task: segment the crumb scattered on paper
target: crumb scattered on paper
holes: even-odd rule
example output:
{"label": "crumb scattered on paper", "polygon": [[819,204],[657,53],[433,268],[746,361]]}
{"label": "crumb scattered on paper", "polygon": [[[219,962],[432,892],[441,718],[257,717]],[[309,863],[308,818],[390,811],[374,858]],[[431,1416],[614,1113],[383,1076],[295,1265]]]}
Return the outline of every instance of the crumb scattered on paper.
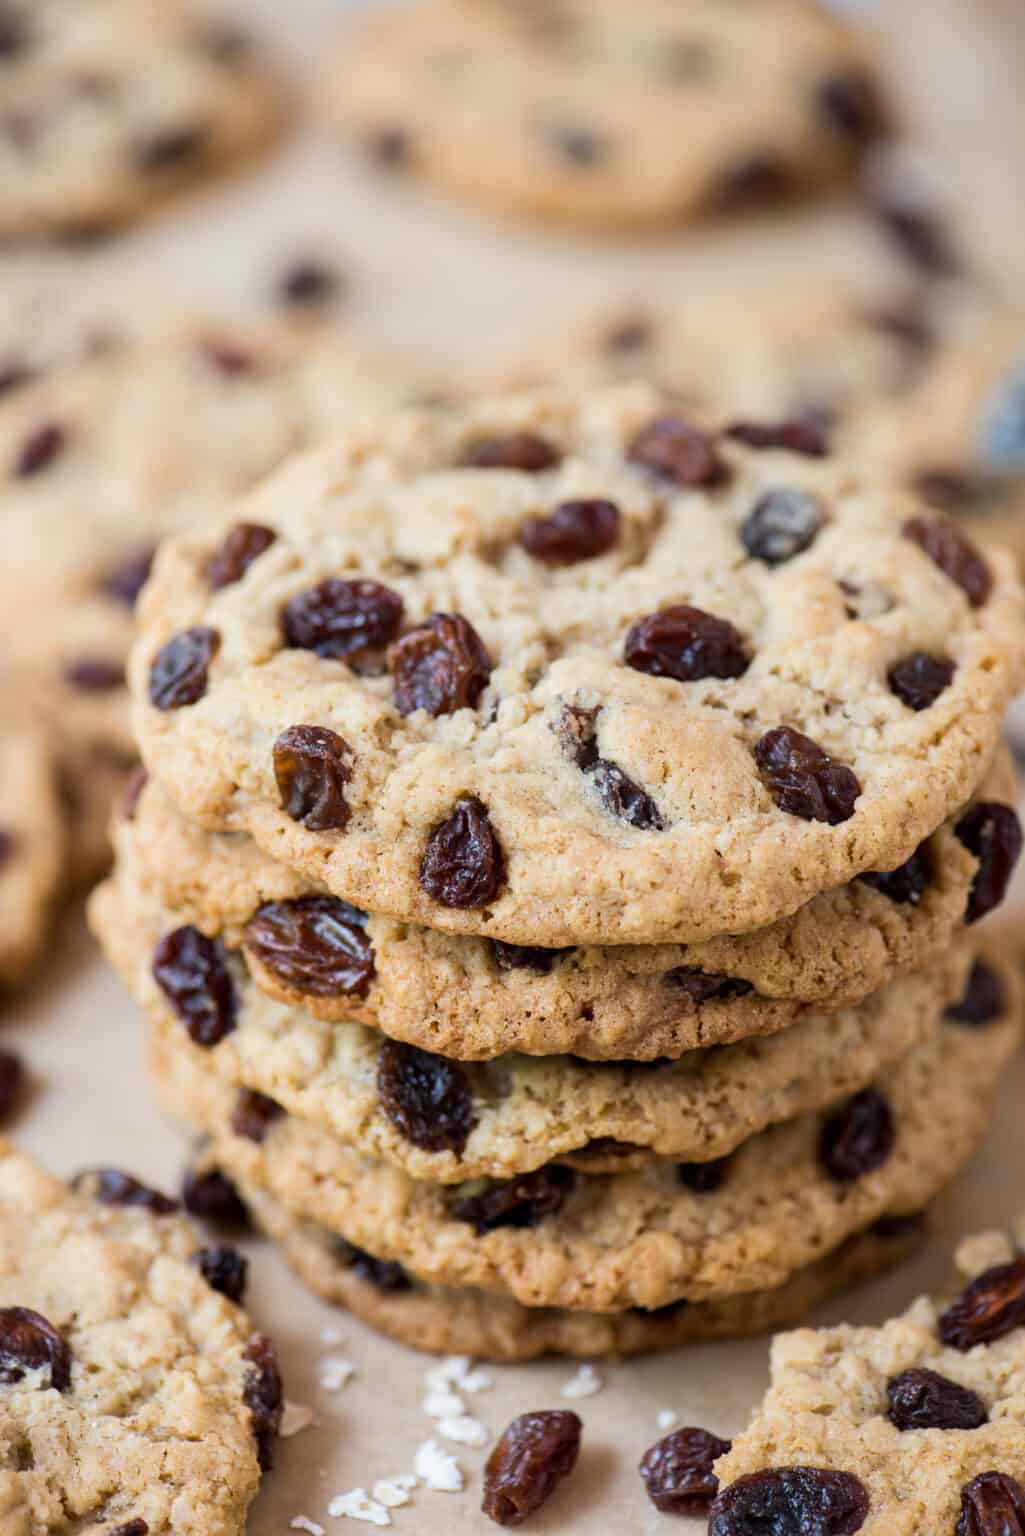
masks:
{"label": "crumb scattered on paper", "polygon": [[462,1398],[450,1391],[436,1389],[428,1393],[422,1404],[423,1412],[429,1417],[435,1419],[443,1419],[456,1417],[464,1412],[464,1404]]}
{"label": "crumb scattered on paper", "polygon": [[328,1504],[328,1513],[333,1517],[344,1517],[381,1527],[391,1526],[391,1518],[386,1507],[378,1501],[368,1496],[365,1489],[358,1488],[336,1496]]}
{"label": "crumb scattered on paper", "polygon": [[562,1386],[561,1395],[565,1398],[574,1399],[587,1397],[600,1392],[603,1386],[602,1378],[598,1374],[593,1365],[584,1363],[580,1365],[574,1375]]}
{"label": "crumb scattered on paper", "polygon": [[334,1347],[340,1344],[343,1339],[343,1334],[341,1329],[335,1324],[325,1324],[320,1331],[320,1340],[327,1347]]}
{"label": "crumb scattered on paper", "polygon": [[663,1431],[668,1431],[674,1426],[677,1420],[677,1415],[672,1409],[664,1408],[657,1413],[656,1420],[656,1424],[659,1429]]}
{"label": "crumb scattered on paper", "polygon": [[438,1422],[438,1431],[444,1438],[470,1446],[483,1446],[490,1438],[489,1432],[484,1424],[469,1415],[462,1414],[454,1417],[444,1418]]}
{"label": "crumb scattered on paper", "polygon": [[319,1378],[322,1389],[333,1392],[342,1390],[354,1374],[355,1368],[352,1362],[338,1356],[327,1356],[320,1362],[319,1373]]}
{"label": "crumb scattered on paper", "polygon": [[293,1518],[290,1523],[290,1529],[307,1533],[307,1536],[325,1536],[325,1527],[305,1516],[300,1515]]}
{"label": "crumb scattered on paper", "polygon": [[414,1475],[401,1475],[393,1478],[379,1480],[372,1488],[372,1495],[375,1500],[388,1508],[399,1507],[411,1502],[410,1494],[419,1482]]}
{"label": "crumb scattered on paper", "polygon": [[454,1388],[472,1395],[490,1389],[493,1385],[493,1379],[486,1371],[476,1367],[470,1356],[450,1356],[424,1373],[428,1389],[442,1391]]}
{"label": "crumb scattered on paper", "polygon": [[414,1465],[416,1474],[428,1488],[437,1491],[460,1492],[463,1488],[464,1482],[462,1471],[455,1457],[433,1440],[427,1440],[417,1450]]}
{"label": "crumb scattered on paper", "polygon": [[314,1416],[312,1408],[307,1405],[290,1401],[286,1399],[279,1433],[282,1438],[290,1438],[308,1427],[313,1421]]}

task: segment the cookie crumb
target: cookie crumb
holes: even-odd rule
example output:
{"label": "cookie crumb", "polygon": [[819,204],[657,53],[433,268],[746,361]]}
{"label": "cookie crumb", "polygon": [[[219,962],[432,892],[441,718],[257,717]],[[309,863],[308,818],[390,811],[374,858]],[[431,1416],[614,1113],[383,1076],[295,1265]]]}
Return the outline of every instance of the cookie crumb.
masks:
{"label": "cookie crumb", "polygon": [[290,1522],[290,1529],[307,1533],[307,1536],[325,1536],[325,1527],[305,1516],[300,1515],[293,1518]]}
{"label": "cookie crumb", "polygon": [[464,1486],[464,1478],[458,1462],[454,1456],[445,1450],[435,1441],[429,1439],[420,1446],[416,1454],[414,1465],[417,1477],[423,1481],[426,1487],[435,1491],[460,1492]]}
{"label": "cookie crumb", "polygon": [[1004,1233],[996,1230],[991,1230],[966,1238],[955,1251],[955,1265],[959,1273],[970,1279],[993,1267],[1010,1262],[1016,1256],[1012,1244]]}
{"label": "cookie crumb", "polygon": [[438,1424],[438,1431],[446,1439],[471,1446],[483,1446],[490,1438],[489,1430],[481,1422],[466,1414],[461,1414],[456,1416],[441,1419]]}
{"label": "cookie crumb", "polygon": [[327,1347],[335,1347],[342,1343],[343,1339],[343,1334],[341,1329],[335,1324],[325,1324],[320,1331],[320,1340]]}
{"label": "cookie crumb", "polygon": [[562,1387],[561,1394],[564,1398],[575,1399],[594,1395],[602,1390],[604,1383],[592,1364],[584,1363],[579,1366],[576,1372]]}
{"label": "cookie crumb", "polygon": [[308,1405],[292,1402],[286,1399],[279,1433],[282,1438],[289,1438],[301,1432],[312,1424],[314,1417],[313,1411]]}
{"label": "cookie crumb", "polygon": [[457,1417],[465,1411],[463,1400],[456,1394],[448,1390],[434,1389],[423,1400],[422,1408],[426,1416],[435,1419],[445,1419]]}
{"label": "cookie crumb", "polygon": [[389,1508],[404,1506],[411,1502],[410,1493],[418,1484],[418,1479],[412,1475],[401,1475],[396,1477],[377,1481],[373,1486],[372,1495],[377,1502]]}
{"label": "cookie crumb", "polygon": [[450,1356],[425,1373],[425,1382],[430,1389],[441,1391],[449,1390],[453,1387],[472,1395],[488,1390],[493,1386],[493,1379],[483,1370],[475,1367],[470,1356]]}
{"label": "cookie crumb", "polygon": [[366,1490],[362,1488],[356,1488],[346,1493],[335,1496],[328,1505],[328,1514],[334,1517],[344,1517],[381,1527],[391,1526],[391,1518],[385,1506],[367,1495]]}
{"label": "cookie crumb", "polygon": [[327,1356],[320,1362],[319,1375],[320,1385],[324,1391],[334,1392],[342,1390],[353,1376],[355,1369],[353,1363],[339,1356]]}
{"label": "cookie crumb", "polygon": [[667,1407],[659,1411],[656,1417],[656,1424],[657,1428],[663,1431],[668,1431],[677,1423],[677,1416],[675,1412]]}

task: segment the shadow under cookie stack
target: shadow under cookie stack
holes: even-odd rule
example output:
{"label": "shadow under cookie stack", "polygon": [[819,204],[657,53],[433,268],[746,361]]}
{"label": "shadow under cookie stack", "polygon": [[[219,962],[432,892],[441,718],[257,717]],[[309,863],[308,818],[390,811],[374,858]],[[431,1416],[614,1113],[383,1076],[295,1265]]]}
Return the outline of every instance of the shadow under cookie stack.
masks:
{"label": "shadow under cookie stack", "polygon": [[1020,847],[1014,774],[999,742],[1004,708],[1025,677],[1022,595],[1006,554],[975,549],[950,522],[830,456],[818,436],[768,422],[702,433],[645,386],[545,392],[383,417],[284,467],[223,520],[165,544],[142,600],[132,679],[135,732],[148,773],[115,824],[116,871],[93,899],[93,925],[146,1016],[152,1077],[161,1102],[201,1137],[198,1168],[222,1173],[311,1288],[418,1348],[504,1359],[632,1353],[791,1324],[823,1297],[898,1260],[921,1232],[921,1215],[976,1150],[1019,1031],[1016,981],[975,925],[1001,900]]}

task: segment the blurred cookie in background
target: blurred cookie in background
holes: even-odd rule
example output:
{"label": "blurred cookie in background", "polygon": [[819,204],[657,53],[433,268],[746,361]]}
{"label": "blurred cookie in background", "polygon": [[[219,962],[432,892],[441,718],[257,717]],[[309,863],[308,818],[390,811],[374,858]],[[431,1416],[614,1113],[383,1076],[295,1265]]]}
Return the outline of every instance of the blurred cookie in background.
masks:
{"label": "blurred cookie in background", "polygon": [[0,690],[0,781],[3,801],[0,805],[0,992],[24,980],[43,949],[60,880],[63,846],[63,822],[54,762],[45,733],[32,719],[24,700],[5,685]]}

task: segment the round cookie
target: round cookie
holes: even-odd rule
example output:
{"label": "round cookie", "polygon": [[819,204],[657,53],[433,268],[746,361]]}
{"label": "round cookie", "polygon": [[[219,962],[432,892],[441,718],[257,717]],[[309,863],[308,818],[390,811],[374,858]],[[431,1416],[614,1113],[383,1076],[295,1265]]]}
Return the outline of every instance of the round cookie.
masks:
{"label": "round cookie", "polygon": [[830,1297],[863,1283],[902,1261],[918,1246],[927,1228],[921,1219],[882,1221],[806,1267],[774,1290],[667,1307],[647,1314],[639,1309],[602,1314],[546,1308],[529,1308],[494,1294],[424,1284],[392,1262],[377,1261],[312,1223],[298,1220],[263,1190],[245,1186],[241,1191],[253,1220],[281,1249],[297,1276],[322,1298],[344,1308],[375,1329],[413,1348],[440,1354],[464,1354],[495,1361],[525,1361],[548,1355],[625,1358],[707,1341],[758,1334],[793,1325]]}
{"label": "round cookie", "polygon": [[182,188],[228,168],[265,145],[279,126],[281,113],[277,90],[244,34],[199,18],[177,0],[78,0],[72,17],[61,0],[4,0],[4,133],[0,135],[1,233],[8,237],[43,233],[86,234],[122,224]]}
{"label": "round cookie", "polygon": [[0,1342],[4,1375],[0,1389],[0,1502],[8,1531],[124,1530],[211,1536],[240,1536],[263,1469],[269,1467],[281,1413],[281,1385],[271,1344],[216,1284],[236,1292],[242,1271],[213,1263],[222,1250],[197,1249],[195,1235],[173,1212],[174,1204],[112,1169],[84,1180],[77,1194],[4,1143],[0,1143]]}
{"label": "round cookie", "polygon": [[661,225],[769,201],[842,177],[881,130],[883,116],[863,50],[844,25],[809,0],[779,0],[771,6],[723,6],[711,0],[635,0],[629,7],[599,6],[584,0],[556,0],[518,6],[475,0],[431,0],[371,19],[343,40],[325,83],[325,111],[384,168],[414,171],[449,192],[507,213],[581,227],[630,229]]}
{"label": "round cookie", "polygon": [[57,894],[63,855],[63,819],[52,755],[42,730],[31,720],[19,695],[6,690],[0,704],[0,782],[3,786],[3,805],[0,811],[0,989],[23,981],[44,947]]}
{"label": "round cookie", "polygon": [[235,1180],[266,1189],[288,1209],[435,1283],[494,1291],[526,1304],[610,1312],[636,1305],[653,1308],[684,1297],[693,1301],[771,1288],[885,1213],[918,1211],[955,1175],[983,1137],[998,1080],[1021,1035],[1013,1011],[981,1028],[951,1022],[886,1074],[882,1083],[833,1110],[775,1126],[744,1142],[725,1167],[657,1162],[631,1172],[585,1176],[555,1165],[507,1181],[441,1187],[416,1182],[395,1168],[363,1156],[307,1122],[278,1114],[236,1116],[236,1092],[210,1073],[205,1053],[179,1032],[151,1031],[150,1061],[154,1087],[163,1105],[211,1139],[213,1160]]}
{"label": "round cookie", "polygon": [[234,520],[274,534],[237,582],[211,590],[207,571],[233,529],[206,529],[164,545],[143,601],[132,675],[135,726],[144,760],[186,813],[212,828],[246,830],[274,857],[374,912],[524,945],[685,942],[762,927],[864,871],[897,867],[973,791],[996,746],[1000,717],[1022,674],[1022,598],[1005,555],[982,558],[942,520],[837,462],[695,432],[658,395],[641,385],[575,395],[551,392],[486,401],[458,410],[397,413],[289,466],[236,508]]}
{"label": "round cookie", "polygon": [[[454,1184],[482,1176],[509,1177],[557,1160],[593,1173],[640,1166],[656,1157],[705,1162],[725,1156],[764,1127],[821,1109],[859,1091],[936,1030],[943,1005],[961,995],[969,967],[969,948],[962,941],[925,972],[900,978],[856,1008],[829,1015],[813,1014],[772,1038],[689,1052],[675,1062],[595,1063],[568,1056],[503,1055],[488,1063],[461,1065],[434,1054],[386,1040],[378,1031],[352,1021],[328,1023],[264,997],[236,962],[223,961],[234,1004],[230,1027],[204,1057],[245,1108],[255,1094],[270,1114],[285,1111],[322,1128],[367,1156],[401,1167],[413,1178]],[[93,924],[124,982],[159,1031],[175,1039],[184,1029],[197,1038],[195,982],[185,976],[184,935],[196,936],[132,879],[131,868],[123,864],[91,906]]]}
{"label": "round cookie", "polygon": [[[829,1011],[858,1003],[898,974],[922,967],[945,949],[964,918],[969,892],[979,875],[979,861],[956,836],[961,815],[939,830],[894,878],[864,878],[817,897],[790,918],[754,933],[691,945],[587,947],[561,951],[520,949],[466,936],[450,935],[350,909],[267,856],[246,834],[211,834],[182,817],[160,785],[151,778],[113,834],[121,872],[149,899],[243,956],[253,981],[270,996],[320,1019],[365,1021],[397,1039],[458,1060],[486,1060],[515,1051],[544,1056],[568,1052],[589,1059],[653,1059],[778,1030],[796,1022],[811,1009]],[[976,798],[1013,807],[1018,790],[1009,757],[1003,748]],[[139,947],[128,941],[133,964]]]}

